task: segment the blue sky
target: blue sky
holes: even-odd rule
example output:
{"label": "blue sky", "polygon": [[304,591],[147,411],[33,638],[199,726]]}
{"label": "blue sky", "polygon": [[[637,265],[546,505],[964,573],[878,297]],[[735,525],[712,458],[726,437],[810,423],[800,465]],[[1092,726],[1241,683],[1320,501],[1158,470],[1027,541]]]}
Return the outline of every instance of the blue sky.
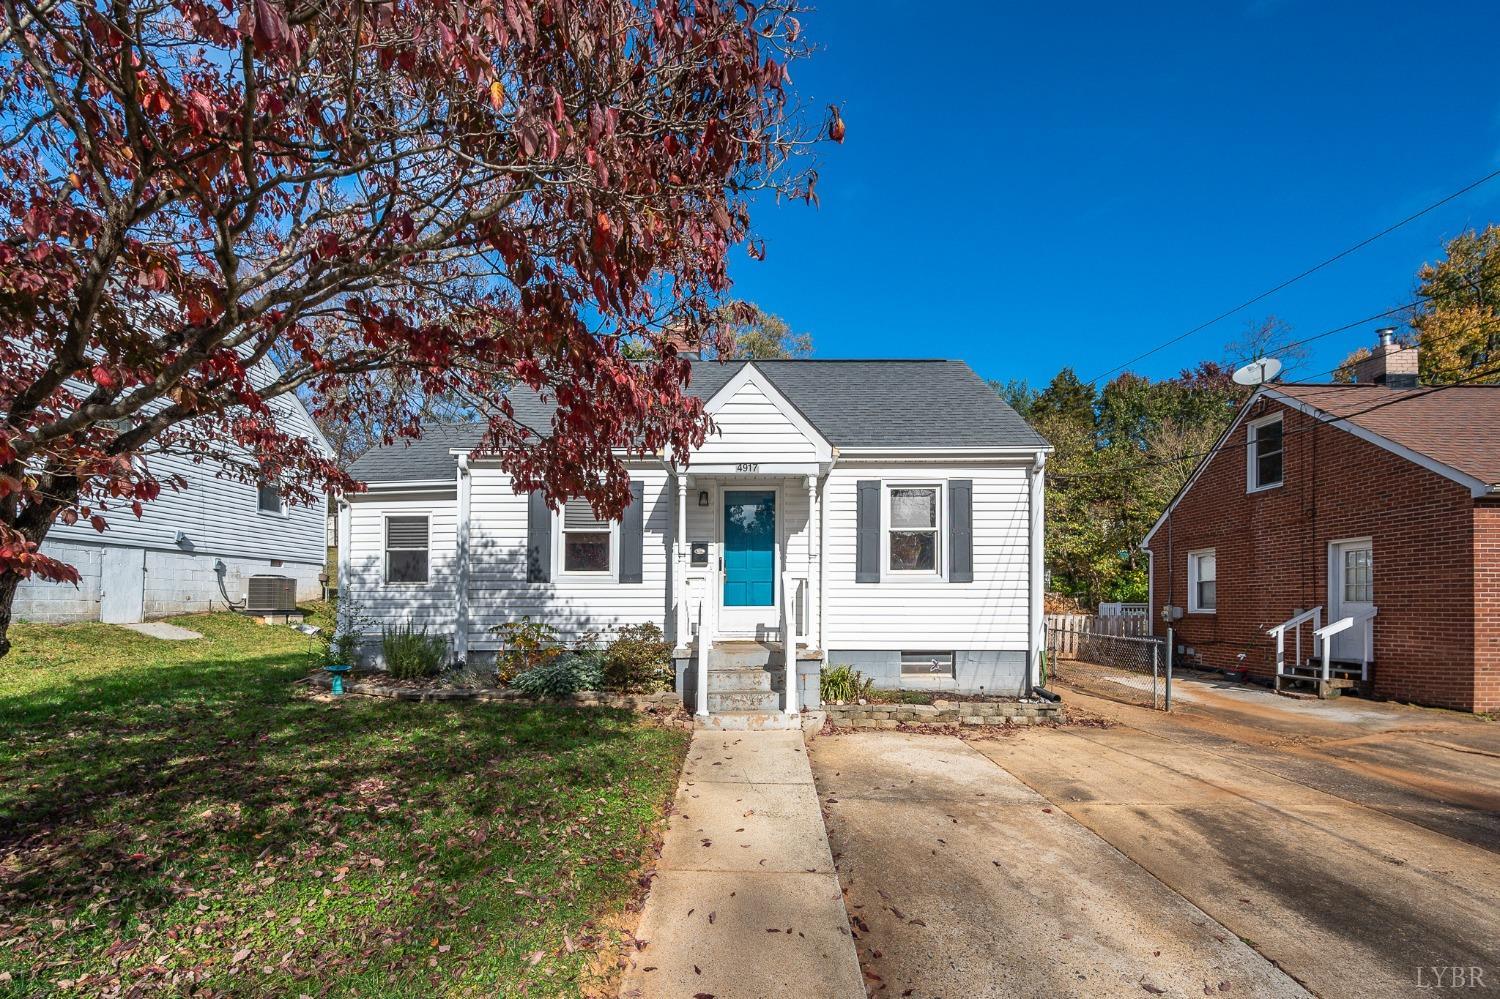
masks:
{"label": "blue sky", "polygon": [[[796,86],[812,108],[839,101],[849,128],[846,143],[821,150],[820,207],[763,206],[754,220],[770,247],[767,261],[736,260],[736,292],[813,334],[818,356],[933,356],[965,358],[985,377],[1043,382],[1069,362],[1087,379],[1245,300],[1500,166],[1500,79],[1493,68],[1500,4],[1270,0],[1133,4],[906,3],[893,0],[824,0],[804,24],[822,51],[793,70]],[[1166,376],[1202,358],[1218,358],[1248,319],[1274,312],[1305,337],[1408,301],[1418,265],[1437,256],[1444,238],[1500,218],[1499,178],[1248,311],[1134,366],[1142,375]],[[1325,370],[1372,337],[1374,325],[1320,340],[1307,373]]]}

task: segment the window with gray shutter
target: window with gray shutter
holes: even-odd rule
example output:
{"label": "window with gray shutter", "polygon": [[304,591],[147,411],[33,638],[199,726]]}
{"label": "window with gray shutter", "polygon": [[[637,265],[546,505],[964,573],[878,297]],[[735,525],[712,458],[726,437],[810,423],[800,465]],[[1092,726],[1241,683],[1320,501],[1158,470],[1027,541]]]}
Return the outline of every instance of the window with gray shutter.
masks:
{"label": "window with gray shutter", "polygon": [[880,480],[859,480],[857,484],[856,501],[856,582],[879,582],[880,578]]}
{"label": "window with gray shutter", "polygon": [[563,571],[569,573],[605,574],[611,570],[611,523],[597,518],[587,500],[575,499],[565,503],[561,519],[561,558]]}
{"label": "window with gray shutter", "polygon": [[973,582],[973,480],[952,480],[948,483],[949,501],[949,564],[948,581],[955,583]]}
{"label": "window with gray shutter", "polygon": [[385,524],[386,583],[427,583],[429,578],[429,519],[426,515],[414,516],[392,516],[387,518]]}

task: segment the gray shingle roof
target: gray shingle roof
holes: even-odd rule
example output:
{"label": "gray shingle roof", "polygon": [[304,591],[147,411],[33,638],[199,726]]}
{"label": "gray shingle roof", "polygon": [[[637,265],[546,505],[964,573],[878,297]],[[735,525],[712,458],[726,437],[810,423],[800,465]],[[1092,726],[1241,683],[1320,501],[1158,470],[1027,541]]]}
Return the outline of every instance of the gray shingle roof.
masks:
{"label": "gray shingle roof", "polygon": [[[832,445],[839,448],[988,448],[1045,446],[1045,441],[964,362],[937,360],[814,360],[755,360],[756,366]],[[455,463],[449,449],[476,447],[483,434],[483,424],[434,424],[426,428],[422,439],[373,450],[354,462],[350,472],[366,482],[413,481],[451,478]],[[690,393],[706,400],[724,386],[748,361],[723,362],[694,362]],[[518,421],[546,433],[554,407],[528,392],[517,392],[511,399]]]}

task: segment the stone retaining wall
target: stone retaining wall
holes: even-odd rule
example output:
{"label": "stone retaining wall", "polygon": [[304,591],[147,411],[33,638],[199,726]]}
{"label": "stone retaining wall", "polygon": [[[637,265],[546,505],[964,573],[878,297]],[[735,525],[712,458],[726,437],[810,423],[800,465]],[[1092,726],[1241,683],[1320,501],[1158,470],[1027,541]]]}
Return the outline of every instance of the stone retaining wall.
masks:
{"label": "stone retaining wall", "polygon": [[[376,679],[346,679],[343,684],[345,693],[418,702],[441,701],[477,701],[510,703],[523,705],[550,704],[573,707],[610,707],[660,715],[678,713],[682,707],[681,698],[673,691],[652,694],[615,694],[600,692],[581,692],[559,698],[543,700],[532,698],[519,691],[506,689],[477,687],[442,687],[420,688],[382,682]],[[310,679],[314,686],[326,690],[331,685],[327,675],[315,674]]]}
{"label": "stone retaining wall", "polygon": [[902,725],[967,726],[1020,726],[1066,720],[1061,702],[973,701],[951,701],[938,699],[931,705],[877,703],[848,705],[824,704],[821,708],[834,726],[861,729],[892,729]]}

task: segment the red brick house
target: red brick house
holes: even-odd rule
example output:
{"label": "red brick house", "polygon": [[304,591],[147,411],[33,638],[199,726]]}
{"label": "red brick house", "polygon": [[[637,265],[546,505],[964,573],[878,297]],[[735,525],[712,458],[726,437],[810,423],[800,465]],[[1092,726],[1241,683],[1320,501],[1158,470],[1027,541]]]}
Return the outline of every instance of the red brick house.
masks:
{"label": "red brick house", "polygon": [[[1395,345],[1384,331],[1379,349],[1358,368],[1356,384],[1267,384],[1258,389],[1148,534],[1152,617],[1158,635],[1172,622],[1179,656],[1285,686],[1306,678],[1323,693],[1348,685],[1381,697],[1472,711],[1500,711],[1500,386],[1418,387],[1415,350]],[[1321,687],[1325,646],[1331,683]],[[1278,670],[1278,631],[1283,650]]]}

